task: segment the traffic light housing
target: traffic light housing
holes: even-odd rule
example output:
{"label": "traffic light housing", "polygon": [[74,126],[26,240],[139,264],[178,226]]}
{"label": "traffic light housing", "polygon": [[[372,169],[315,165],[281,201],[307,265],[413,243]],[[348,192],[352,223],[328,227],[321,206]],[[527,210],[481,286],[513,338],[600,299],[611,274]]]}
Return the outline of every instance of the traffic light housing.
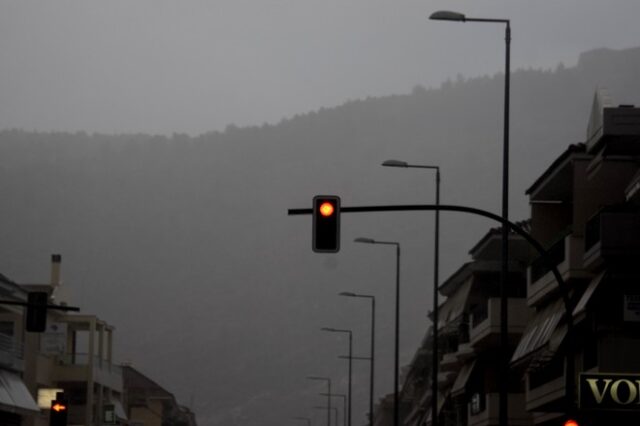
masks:
{"label": "traffic light housing", "polygon": [[339,251],[340,245],[340,198],[336,196],[327,195],[329,196],[315,196],[313,199],[313,225],[312,248],[314,252],[325,253],[335,253]]}
{"label": "traffic light housing", "polygon": [[47,307],[48,301],[48,292],[28,292],[28,303],[26,311],[26,330],[30,332],[44,332],[46,328]]}
{"label": "traffic light housing", "polygon": [[50,414],[50,426],[67,426],[68,406],[66,399],[58,397],[57,396],[56,400],[51,401]]}
{"label": "traffic light housing", "polygon": [[580,426],[577,420],[573,419],[568,419],[564,421],[563,426]]}

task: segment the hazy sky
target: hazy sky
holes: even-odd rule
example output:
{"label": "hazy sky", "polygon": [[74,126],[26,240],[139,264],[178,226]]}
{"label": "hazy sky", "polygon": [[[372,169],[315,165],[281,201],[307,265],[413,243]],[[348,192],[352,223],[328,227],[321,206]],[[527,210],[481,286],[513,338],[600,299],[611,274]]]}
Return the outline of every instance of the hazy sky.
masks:
{"label": "hazy sky", "polygon": [[89,1],[85,0],[27,1],[0,0],[0,128],[23,128],[27,130],[81,130],[107,132],[199,133],[223,129],[228,123],[242,125],[272,123],[294,114],[337,105],[349,99],[409,92],[414,85],[437,86],[448,77],[474,76],[503,70],[503,28],[498,25],[434,22],[427,19],[431,12],[441,9],[459,10],[469,16],[511,18],[513,29],[513,67],[554,68],[559,61],[571,66],[581,51],[595,47],[627,48],[639,44],[640,1],[634,0],[494,0],[468,1],[366,0],[207,0],[200,1],[132,0]]}

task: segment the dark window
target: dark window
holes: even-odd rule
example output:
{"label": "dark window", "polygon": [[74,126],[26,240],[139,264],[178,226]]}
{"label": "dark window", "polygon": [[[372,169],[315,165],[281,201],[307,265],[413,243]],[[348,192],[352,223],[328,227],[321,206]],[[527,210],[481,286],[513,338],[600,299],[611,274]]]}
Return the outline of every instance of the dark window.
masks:
{"label": "dark window", "polygon": [[472,393],[469,404],[470,406],[470,411],[472,415],[476,415],[484,411],[486,407],[485,398],[485,394],[477,392],[473,394]]}
{"label": "dark window", "polygon": [[564,372],[564,357],[556,356],[548,363],[540,369],[529,374],[529,389],[533,389],[549,382],[562,376]]}

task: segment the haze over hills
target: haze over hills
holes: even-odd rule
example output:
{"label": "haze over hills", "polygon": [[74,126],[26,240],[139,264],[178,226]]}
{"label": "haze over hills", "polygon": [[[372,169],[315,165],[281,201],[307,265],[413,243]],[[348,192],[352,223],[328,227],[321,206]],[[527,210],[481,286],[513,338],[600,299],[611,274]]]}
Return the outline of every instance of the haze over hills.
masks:
{"label": "haze over hills", "polygon": [[[442,170],[442,202],[500,211],[503,75],[450,80],[437,89],[414,88],[409,94],[359,100],[286,119],[277,124],[243,128],[229,126],[226,130],[193,137],[177,134],[170,137],[135,134],[48,133],[13,130],[0,131],[0,192],[4,198],[0,210],[0,271],[19,283],[46,281],[49,253],[62,253],[64,283],[71,302],[115,325],[117,357],[140,367],[194,408],[202,425],[276,425],[292,416],[309,414],[312,406],[325,403],[316,394],[324,391],[322,384],[304,380],[307,375],[332,375],[338,390],[346,391],[346,364],[336,356],[345,354],[345,339],[318,331],[323,326],[353,328],[356,355],[368,354],[369,310],[363,303],[335,296],[345,290],[375,294],[379,299],[377,371],[377,397],[391,391],[393,273],[395,259],[387,249],[350,244],[359,235],[402,242],[402,362],[408,362],[428,324],[426,315],[431,306],[432,214],[347,215],[343,216],[342,251],[336,255],[317,255],[310,251],[311,222],[309,217],[286,217],[287,208],[310,206],[312,195],[324,193],[341,195],[344,205],[432,202],[435,193],[432,174],[378,167],[383,160],[394,158],[421,164],[438,164]],[[512,76],[511,141],[511,217],[516,220],[529,216],[524,190],[569,144],[584,140],[594,90],[605,86],[618,104],[640,103],[640,48],[617,51],[601,49],[583,53],[575,67],[550,70],[516,70]],[[442,280],[465,261],[468,249],[494,224],[460,215],[442,215]],[[354,423],[363,424],[367,407],[368,365],[355,365]]]}

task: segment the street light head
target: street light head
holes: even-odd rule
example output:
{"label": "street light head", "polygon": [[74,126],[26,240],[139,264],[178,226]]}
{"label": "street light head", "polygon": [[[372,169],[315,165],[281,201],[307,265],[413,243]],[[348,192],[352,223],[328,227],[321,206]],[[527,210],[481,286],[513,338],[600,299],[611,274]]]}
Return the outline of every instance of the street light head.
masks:
{"label": "street light head", "polygon": [[354,242],[360,243],[375,244],[375,240],[374,240],[370,238],[359,237],[355,239],[354,238]]}
{"label": "street light head", "polygon": [[434,20],[451,21],[462,22],[466,22],[466,16],[462,13],[450,11],[437,11],[432,14],[428,19]]}
{"label": "street light head", "polygon": [[328,331],[332,332],[336,330],[334,328],[324,327],[323,327],[322,326],[321,331]]}
{"label": "street light head", "polygon": [[395,160],[391,159],[393,160],[388,160],[384,161],[381,165],[383,166],[390,167],[401,167],[405,168],[408,167],[408,163],[403,161]]}
{"label": "street light head", "polygon": [[338,294],[341,296],[354,297],[356,297],[356,294],[352,292],[342,292]]}

